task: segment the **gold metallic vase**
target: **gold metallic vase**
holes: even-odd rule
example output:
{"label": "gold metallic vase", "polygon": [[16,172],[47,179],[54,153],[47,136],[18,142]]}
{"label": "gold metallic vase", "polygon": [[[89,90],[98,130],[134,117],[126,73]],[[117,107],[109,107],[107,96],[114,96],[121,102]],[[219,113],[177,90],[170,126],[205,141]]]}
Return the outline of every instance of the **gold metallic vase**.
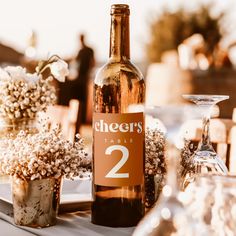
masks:
{"label": "gold metallic vase", "polygon": [[15,224],[20,225],[38,228],[46,227],[51,226],[56,224],[56,219],[59,205],[60,201],[61,179],[49,178],[38,180],[24,180],[14,177],[12,180],[12,192],[13,202],[14,220]]}

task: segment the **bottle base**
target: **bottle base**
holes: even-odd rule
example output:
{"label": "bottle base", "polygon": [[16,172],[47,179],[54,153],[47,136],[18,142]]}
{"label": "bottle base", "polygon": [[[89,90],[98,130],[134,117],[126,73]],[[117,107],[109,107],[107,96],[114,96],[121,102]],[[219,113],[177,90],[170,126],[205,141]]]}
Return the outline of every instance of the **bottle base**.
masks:
{"label": "bottle base", "polygon": [[107,199],[99,197],[97,197],[95,202],[93,202],[92,207],[92,211],[91,222],[94,224],[111,227],[131,227],[136,226],[143,216],[144,214],[144,205],[141,199],[137,199],[111,198]]}

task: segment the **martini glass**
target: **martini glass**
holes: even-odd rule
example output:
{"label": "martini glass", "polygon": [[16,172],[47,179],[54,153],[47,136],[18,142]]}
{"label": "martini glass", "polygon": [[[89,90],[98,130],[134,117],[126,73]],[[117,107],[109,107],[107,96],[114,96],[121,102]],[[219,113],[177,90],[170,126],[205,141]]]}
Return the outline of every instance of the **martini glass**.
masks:
{"label": "martini glass", "polygon": [[197,227],[197,225],[188,214],[181,200],[181,194],[177,176],[177,171],[180,153],[180,149],[183,143],[179,141],[179,137],[178,135],[181,124],[189,118],[196,118],[199,116],[199,112],[196,106],[178,106],[156,107],[150,107],[144,108],[144,113],[153,117],[161,120],[164,124],[167,130],[166,136],[167,142],[167,182],[163,189],[159,200],[140,222],[134,231],[133,236],[171,236],[175,235],[178,236],[189,235],[193,236],[198,235],[207,235],[203,227]]}
{"label": "martini glass", "polygon": [[210,140],[210,134],[209,130],[211,109],[219,102],[225,100],[229,98],[229,96],[221,95],[195,95],[189,94],[191,95],[183,95],[184,98],[195,103],[198,107],[202,108],[203,113],[202,116],[203,124],[202,133],[202,137],[197,149],[194,153],[190,160],[190,161],[193,166],[193,173],[185,173],[184,188],[190,183],[194,181],[196,175],[203,174],[221,174],[226,175],[228,172],[226,165],[224,163],[214,150]]}

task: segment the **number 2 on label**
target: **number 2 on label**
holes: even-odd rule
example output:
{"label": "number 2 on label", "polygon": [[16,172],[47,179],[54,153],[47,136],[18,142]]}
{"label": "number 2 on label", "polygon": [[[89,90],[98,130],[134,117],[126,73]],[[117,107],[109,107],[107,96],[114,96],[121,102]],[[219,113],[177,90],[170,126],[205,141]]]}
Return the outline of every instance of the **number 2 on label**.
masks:
{"label": "number 2 on label", "polygon": [[129,173],[117,173],[123,165],[127,162],[129,155],[129,151],[125,146],[119,145],[111,145],[113,146],[109,146],[105,151],[106,156],[107,155],[111,155],[112,152],[116,150],[121,151],[122,153],[122,157],[118,163],[111,169],[105,177],[108,178],[129,178]]}

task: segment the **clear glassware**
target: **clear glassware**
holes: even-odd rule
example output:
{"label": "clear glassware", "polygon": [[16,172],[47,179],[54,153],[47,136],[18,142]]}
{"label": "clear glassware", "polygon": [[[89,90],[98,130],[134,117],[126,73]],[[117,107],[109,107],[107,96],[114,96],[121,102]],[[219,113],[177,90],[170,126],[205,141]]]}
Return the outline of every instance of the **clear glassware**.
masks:
{"label": "clear glassware", "polygon": [[168,159],[167,164],[167,183],[163,189],[159,200],[140,222],[133,233],[134,236],[169,236],[176,235],[174,236],[193,235],[206,235],[203,228],[196,230],[196,224],[192,220],[191,216],[187,214],[186,210],[180,198],[182,193],[180,191],[177,176],[178,159],[180,154],[179,149],[181,142],[178,142],[178,133],[180,126],[184,120],[188,118],[188,114],[195,117],[198,116],[199,112],[191,106],[187,107],[192,109],[189,109],[183,106],[169,106],[160,108],[156,107],[149,108],[145,108],[145,113],[159,118],[165,125],[167,129],[167,141],[168,145],[167,152]]}
{"label": "clear glassware", "polygon": [[215,188],[215,184],[213,180],[212,179],[212,175],[199,175],[194,182],[186,187],[185,192],[185,197],[183,203],[189,215],[191,215],[197,225],[204,225],[208,234],[214,236],[211,224],[212,218],[213,217],[212,212],[212,208],[215,203],[215,198],[214,194]]}
{"label": "clear glassware", "polygon": [[184,204],[188,212],[194,219],[198,224],[204,225],[207,230],[208,235],[214,236],[235,235],[236,229],[236,223],[235,225],[236,217],[236,176],[222,175],[210,175],[196,176],[196,181],[188,186],[185,191],[187,196],[186,200]]}
{"label": "clear glassware", "polygon": [[214,174],[222,174],[224,175],[228,173],[227,167],[215,151],[211,143],[210,138],[209,125],[210,127],[210,116],[212,107],[221,101],[225,100],[229,98],[229,96],[223,95],[195,95],[189,94],[191,95],[183,95],[183,99],[184,98],[195,103],[199,107],[203,109],[202,116],[203,124],[202,133],[202,137],[197,149],[191,158],[190,162],[192,163],[194,171],[191,173],[186,172],[185,175],[184,185],[183,188],[184,188],[190,183],[194,181],[196,175],[209,173]]}
{"label": "clear glassware", "polygon": [[236,219],[236,176],[219,176],[215,175],[212,177],[212,181],[213,179],[215,185],[215,189],[214,193],[215,203],[212,208],[212,217],[211,226],[213,232],[214,230],[214,235],[218,236],[225,235],[235,235],[236,229],[236,223],[235,225]]}

